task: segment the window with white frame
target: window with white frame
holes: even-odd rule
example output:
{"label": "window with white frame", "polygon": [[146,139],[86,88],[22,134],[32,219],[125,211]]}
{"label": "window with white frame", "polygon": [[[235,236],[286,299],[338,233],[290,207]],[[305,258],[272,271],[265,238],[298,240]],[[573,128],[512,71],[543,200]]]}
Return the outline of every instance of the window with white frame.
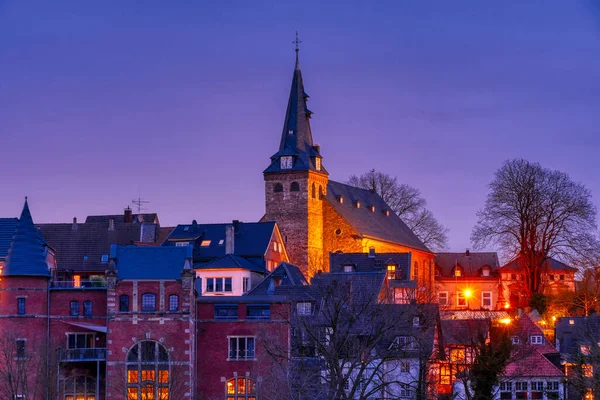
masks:
{"label": "window with white frame", "polygon": [[394,345],[402,349],[407,350],[415,350],[419,348],[418,342],[413,338],[415,337],[402,335],[403,336],[398,336],[395,338]]}
{"label": "window with white frame", "polygon": [[217,277],[215,278],[206,278],[206,293],[215,293],[232,292],[232,277]]}
{"label": "window with white frame", "polygon": [[557,381],[547,381],[546,384],[546,395],[548,399],[559,399],[559,382]]}
{"label": "window with white frame", "polygon": [[189,245],[189,241],[185,241],[183,242],[176,242],[176,246],[179,247],[184,247]]}
{"label": "window with white frame", "polygon": [[543,399],[543,390],[544,390],[543,386],[543,382],[539,381],[533,381],[535,382],[531,382],[531,399]]}
{"label": "window with white frame", "polygon": [[484,292],[481,292],[481,294],[482,308],[486,308],[487,309],[491,308],[492,304],[492,292],[488,291]]}
{"label": "window with white frame", "polygon": [[174,312],[178,311],[179,307],[179,299],[178,295],[174,295],[174,294],[169,296],[169,310],[170,312]]}
{"label": "window with white frame", "polygon": [[513,399],[512,398],[512,382],[501,382],[500,385],[500,399],[505,400]]}
{"label": "window with white frame", "polygon": [[438,295],[438,302],[440,306],[447,306],[448,304],[448,292],[439,292]]}
{"label": "window with white frame", "polygon": [[515,382],[515,391],[516,399],[527,399],[528,397],[528,382]]}
{"label": "window with white frame", "polygon": [[134,344],[130,349],[127,355],[127,399],[166,399],[171,398],[169,393],[170,387],[169,355],[167,350],[161,343],[152,341],[146,340]]}
{"label": "window with white frame", "polygon": [[250,289],[250,278],[246,277],[243,277],[242,280],[242,289],[243,293],[247,293]]}
{"label": "window with white frame", "polygon": [[531,335],[530,338],[530,343],[532,344],[539,345],[543,344],[543,336],[541,335]]}
{"label": "window with white frame", "polygon": [[520,344],[520,338],[517,336],[512,336],[511,339],[511,341],[513,345],[517,345]]}
{"label": "window with white frame", "polygon": [[311,302],[298,302],[297,305],[297,314],[301,316],[307,316],[312,314],[312,306]]}
{"label": "window with white frame", "polygon": [[229,347],[229,356],[228,360],[253,360],[255,357],[255,337],[248,337],[236,336],[234,337],[228,337]]}
{"label": "window with white frame", "polygon": [[467,306],[467,302],[463,292],[462,291],[458,291],[460,292],[457,292],[457,306],[461,307],[465,307]]}

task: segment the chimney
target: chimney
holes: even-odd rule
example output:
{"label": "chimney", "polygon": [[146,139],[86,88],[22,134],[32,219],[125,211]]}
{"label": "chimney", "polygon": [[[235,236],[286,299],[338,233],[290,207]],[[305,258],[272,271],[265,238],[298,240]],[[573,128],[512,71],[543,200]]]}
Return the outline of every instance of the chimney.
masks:
{"label": "chimney", "polygon": [[234,254],[235,247],[234,244],[235,237],[234,230],[235,229],[233,225],[226,225],[225,230],[225,253],[228,254]]}
{"label": "chimney", "polygon": [[470,250],[468,249],[467,248],[465,254],[467,257],[470,256]]}
{"label": "chimney", "polygon": [[133,222],[133,216],[132,211],[129,206],[124,210],[124,221],[125,223],[129,223]]}
{"label": "chimney", "polygon": [[316,153],[320,155],[320,145],[317,144],[313,146],[313,150],[314,149]]}
{"label": "chimney", "polygon": [[374,248],[369,248],[368,258],[375,258],[376,253]]}
{"label": "chimney", "polygon": [[114,218],[110,218],[109,221],[108,231],[112,232],[113,231],[115,230],[115,220]]}
{"label": "chimney", "polygon": [[233,220],[232,222],[234,230],[234,234],[238,234],[239,232],[240,225],[240,221],[238,220]]}
{"label": "chimney", "polygon": [[73,217],[72,230],[77,230],[78,226],[77,225],[77,217]]}

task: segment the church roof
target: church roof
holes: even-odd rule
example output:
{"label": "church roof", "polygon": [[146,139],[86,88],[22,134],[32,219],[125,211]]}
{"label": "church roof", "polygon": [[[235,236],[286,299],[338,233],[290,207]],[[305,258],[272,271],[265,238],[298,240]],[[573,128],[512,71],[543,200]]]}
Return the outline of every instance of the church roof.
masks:
{"label": "church roof", "polygon": [[50,275],[44,252],[45,244],[35,226],[26,200],[7,254],[2,273],[3,276],[33,276],[50,277]]}
{"label": "church roof", "polygon": [[426,252],[431,252],[401,219],[391,210],[379,195],[369,190],[359,188],[329,180],[326,198],[331,205],[340,215],[347,222],[361,235],[367,237],[398,244],[410,248]]}
{"label": "church roof", "polygon": [[[271,164],[264,172],[296,171],[317,170],[314,160],[315,157],[320,157],[319,148],[314,146],[310,124],[310,117],[312,113],[307,107],[307,102],[308,96],[304,89],[302,74],[300,68],[298,58],[298,52],[296,52],[296,61],[284,123],[280,143],[279,151],[271,157]],[[294,156],[292,168],[284,170],[280,168],[279,158],[282,156]],[[327,173],[325,169],[321,166],[319,172]]]}

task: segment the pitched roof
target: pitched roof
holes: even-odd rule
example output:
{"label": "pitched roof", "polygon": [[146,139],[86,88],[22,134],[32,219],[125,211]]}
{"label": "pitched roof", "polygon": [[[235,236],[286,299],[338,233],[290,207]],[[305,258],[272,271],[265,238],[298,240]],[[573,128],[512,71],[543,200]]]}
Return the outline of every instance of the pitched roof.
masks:
{"label": "pitched roof", "polygon": [[600,343],[600,316],[595,315],[587,317],[569,317],[559,318],[555,325],[556,338],[557,346],[560,350],[561,354],[564,358],[569,359],[580,354],[579,346],[582,344]]}
{"label": "pitched roof", "polygon": [[0,261],[4,261],[8,253],[9,248],[12,242],[18,223],[18,218],[0,218]]}
{"label": "pitched roof", "polygon": [[[374,192],[329,180],[326,198],[328,202],[344,220],[350,224],[360,235],[402,245],[413,249],[431,253],[431,252],[396,214],[392,212],[382,198]],[[371,211],[368,206],[374,206],[375,212]],[[360,202],[360,208],[356,207],[356,201]],[[343,203],[338,199],[343,198]],[[385,213],[389,210],[389,216]]]}
{"label": "pitched roof", "polygon": [[31,276],[50,277],[50,275],[44,252],[44,248],[45,244],[34,225],[27,201],[26,200],[15,232],[5,260],[2,272],[2,276]]}
{"label": "pitched roof", "polygon": [[[125,223],[125,218],[124,214],[120,214],[116,215],[105,215],[87,216],[85,223],[103,223],[108,224],[111,219],[117,222]],[[158,213],[146,213],[144,214],[131,214],[132,221],[129,223],[136,224],[143,223],[154,224],[158,224]]]}
{"label": "pitched roof", "polygon": [[166,246],[174,246],[176,241],[210,241],[209,246],[202,246],[198,245],[194,246],[194,262],[205,262],[213,259],[222,257],[226,255],[226,227],[234,225],[234,250],[233,254],[241,257],[264,256],[270,244],[270,240],[275,229],[275,222],[265,222],[247,223],[235,221],[235,223],[201,224],[194,223],[187,225],[179,225],[174,228],[163,244]]}
{"label": "pitched roof", "polygon": [[260,263],[262,265],[258,265],[258,263],[254,263],[245,258],[231,254],[229,254],[224,256],[210,261],[205,263],[198,264],[194,264],[194,269],[224,269],[239,268],[247,270],[261,273],[265,273],[264,262]]}
{"label": "pitched roof", "polygon": [[180,279],[182,270],[187,266],[191,269],[191,247],[137,246],[120,246],[112,245],[110,254],[111,260],[114,260],[119,279]]}
{"label": "pitched roof", "polygon": [[441,328],[443,339],[445,345],[470,345],[475,341],[477,341],[480,335],[487,339],[489,332],[491,323],[489,319],[447,319],[445,320],[441,320]]}
{"label": "pitched roof", "polygon": [[385,282],[386,273],[382,271],[372,271],[374,272],[334,273],[324,273],[315,275],[311,281],[311,285],[323,288],[327,288],[337,284],[347,284],[347,288],[351,291],[353,301],[363,302],[366,304],[372,302],[377,302]]}
{"label": "pitched roof", "polygon": [[[288,103],[280,143],[279,151],[271,157],[271,165],[263,172],[277,172],[282,171],[279,162],[279,157],[289,155],[294,156],[294,162],[292,168],[284,171],[297,170],[317,170],[313,160],[314,157],[320,157],[318,147],[314,147],[310,123],[310,117],[312,113],[307,107],[307,102],[308,96],[304,89],[303,81],[298,59],[298,52],[296,52],[296,62],[294,70]],[[328,172],[321,166],[320,172],[326,174]]]}
{"label": "pitched roof", "polygon": [[539,351],[538,346],[532,345],[526,345],[519,354],[513,355],[514,361],[508,363],[506,366],[502,376],[509,377],[557,377],[564,376],[564,373],[558,368],[542,354]]}
{"label": "pitched roof", "polygon": [[543,344],[537,344],[533,345],[539,353],[543,354],[558,353],[557,349],[549,343],[545,337],[541,328],[534,323],[528,314],[524,313],[516,320],[516,324],[514,324],[511,334],[514,336],[519,336],[521,343],[529,343],[531,335],[538,336],[542,336],[543,340]]}
{"label": "pitched roof", "polygon": [[[542,267],[542,271],[553,272],[576,272],[577,269],[567,265],[553,258],[549,258],[544,261]],[[512,271],[520,271],[522,267],[521,264],[521,259],[517,257],[507,263],[499,269],[499,272]]]}
{"label": "pitched roof", "polygon": [[306,279],[298,267],[290,263],[282,262],[256,286],[249,291],[247,295],[250,296],[275,295],[282,295],[294,299],[305,297],[310,295],[310,287]]}
{"label": "pitched roof", "polygon": [[457,253],[441,252],[436,255],[434,262],[439,271],[441,277],[453,277],[453,270],[458,265],[463,268],[464,277],[478,277],[482,274],[480,272],[482,267],[488,266],[492,269],[490,276],[494,277],[496,276],[495,272],[499,267],[498,257],[496,252],[469,252],[468,255],[464,252]]}
{"label": "pitched roof", "polygon": [[152,224],[145,224],[124,222],[123,218],[114,220],[114,230],[109,230],[109,216],[99,216],[87,218],[85,223],[54,223],[38,225],[44,237],[52,248],[56,249],[57,265],[58,270],[85,271],[95,271],[102,272],[107,268],[108,262],[102,260],[103,255],[107,257],[110,253],[111,245],[128,245],[140,241],[142,230],[150,229],[157,233],[158,225]]}
{"label": "pitched roof", "polygon": [[372,255],[368,253],[330,253],[330,272],[344,272],[344,266],[353,264],[355,272],[385,271],[390,264],[397,266],[396,271],[401,270],[404,278],[410,278],[411,252],[404,253],[376,253]]}

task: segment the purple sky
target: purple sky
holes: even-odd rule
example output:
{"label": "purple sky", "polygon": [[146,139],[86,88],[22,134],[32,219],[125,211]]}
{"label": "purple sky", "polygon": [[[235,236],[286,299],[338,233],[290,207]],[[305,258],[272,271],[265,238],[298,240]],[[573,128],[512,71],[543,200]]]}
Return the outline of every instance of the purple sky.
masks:
{"label": "purple sky", "polygon": [[35,222],[69,222],[73,216],[119,213],[139,194],[150,202],[147,210],[159,213],[162,225],[198,222],[254,221],[264,213],[263,171],[278,146],[294,64],[293,31],[299,30],[302,42],[300,60],[313,114],[312,131],[332,180],[345,181],[349,175],[377,168],[421,189],[436,217],[450,229],[450,250],[464,251],[493,173],[506,158],[523,157],[566,172],[589,187],[600,206],[600,8],[595,0],[494,2],[470,1],[346,1],[324,6],[321,1],[270,2],[252,1],[40,1],[0,0],[0,174],[3,182],[0,217],[18,216],[24,196],[28,195]]}

